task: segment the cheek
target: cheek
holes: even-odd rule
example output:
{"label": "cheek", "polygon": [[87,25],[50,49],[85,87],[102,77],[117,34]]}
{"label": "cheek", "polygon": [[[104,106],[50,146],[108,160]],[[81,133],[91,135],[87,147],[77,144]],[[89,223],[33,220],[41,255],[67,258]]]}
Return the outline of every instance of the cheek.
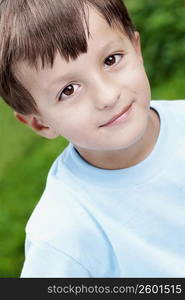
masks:
{"label": "cheek", "polygon": [[79,108],[78,109],[76,108],[68,110],[63,110],[58,107],[58,111],[53,112],[52,111],[48,117],[48,124],[53,128],[61,135],[69,139],[72,135],[74,137],[76,134],[76,137],[81,134],[85,132],[84,128],[89,128],[90,125],[89,116],[88,112],[83,110]]}
{"label": "cheek", "polygon": [[81,126],[79,123],[76,127],[74,123],[67,123],[63,125],[63,128],[61,125],[60,130],[58,127],[58,131],[59,135],[64,137],[65,138],[69,141],[76,145],[86,147],[86,145],[90,143],[92,138],[92,137],[90,134],[91,130],[89,130],[88,126]]}
{"label": "cheek", "polygon": [[141,93],[143,92],[148,93],[150,90],[149,82],[143,65],[137,58],[134,59],[128,62],[127,67],[126,67],[121,75],[123,84],[128,87],[128,89],[135,92],[136,93]]}
{"label": "cheek", "polygon": [[139,68],[137,72],[135,74],[134,82],[134,86],[136,93],[142,101],[150,100],[151,98],[151,93],[149,81],[145,71],[144,68]]}

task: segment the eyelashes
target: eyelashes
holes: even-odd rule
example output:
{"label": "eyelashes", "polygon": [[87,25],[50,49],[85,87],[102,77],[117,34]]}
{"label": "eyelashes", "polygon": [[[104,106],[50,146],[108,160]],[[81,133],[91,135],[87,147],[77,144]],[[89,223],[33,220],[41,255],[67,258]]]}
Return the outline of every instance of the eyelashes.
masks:
{"label": "eyelashes", "polygon": [[[74,95],[80,86],[79,84],[72,83],[68,85],[67,85],[62,91],[59,96],[58,101],[62,101],[67,99]],[[117,54],[113,54],[107,57],[104,62],[104,65],[106,65],[106,69],[113,66],[118,64],[122,59],[123,58],[123,54],[121,53],[115,53]]]}

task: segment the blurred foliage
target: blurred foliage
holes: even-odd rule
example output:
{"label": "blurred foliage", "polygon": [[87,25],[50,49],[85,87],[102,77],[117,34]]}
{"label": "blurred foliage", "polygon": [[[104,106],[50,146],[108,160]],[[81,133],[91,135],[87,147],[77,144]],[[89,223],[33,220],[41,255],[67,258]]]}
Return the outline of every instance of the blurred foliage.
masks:
{"label": "blurred foliage", "polygon": [[128,9],[136,27],[136,30],[140,32],[145,65],[150,81],[154,85],[158,84],[165,79],[172,76],[176,73],[178,73],[180,77],[185,75],[185,0],[180,0],[124,0],[125,3]]}
{"label": "blurred foliage", "polygon": [[[15,120],[11,110],[0,100],[0,136],[1,144],[0,167],[0,277],[19,277],[24,259],[24,250],[25,226],[29,218],[43,191],[48,171],[53,161],[63,150],[66,146],[67,142],[63,137],[55,140],[47,140],[38,136],[33,132]],[[147,72],[149,76],[152,87],[152,99],[179,99],[185,98],[185,86],[184,82],[185,76],[185,20],[184,16],[185,10],[185,0],[124,0],[127,6],[141,37],[144,60]]]}

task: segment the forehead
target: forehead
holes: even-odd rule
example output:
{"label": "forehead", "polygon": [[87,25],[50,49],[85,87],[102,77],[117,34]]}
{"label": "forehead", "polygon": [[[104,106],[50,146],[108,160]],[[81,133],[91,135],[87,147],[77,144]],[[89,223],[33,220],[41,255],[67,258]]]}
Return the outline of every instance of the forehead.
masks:
{"label": "forehead", "polygon": [[[25,61],[18,62],[15,67],[15,71],[18,77],[26,88],[30,87],[30,79],[33,86],[36,80],[36,79],[40,81],[40,87],[46,85],[47,87],[47,81],[45,83],[46,75],[49,81],[54,76],[58,77],[59,72],[63,74],[67,71],[69,72],[78,69],[84,68],[84,61],[86,61],[92,57],[98,55],[98,53],[102,52],[111,48],[111,45],[117,45],[123,43],[127,45],[131,43],[128,37],[125,32],[117,27],[110,27],[102,15],[98,12],[91,8],[87,12],[88,15],[89,29],[90,34],[89,37],[87,35],[88,48],[87,53],[83,53],[75,60],[70,60],[68,62],[57,53],[54,62],[52,69],[48,64],[43,69],[41,59],[38,59],[37,69],[31,66]],[[56,67],[62,64],[62,70]]]}

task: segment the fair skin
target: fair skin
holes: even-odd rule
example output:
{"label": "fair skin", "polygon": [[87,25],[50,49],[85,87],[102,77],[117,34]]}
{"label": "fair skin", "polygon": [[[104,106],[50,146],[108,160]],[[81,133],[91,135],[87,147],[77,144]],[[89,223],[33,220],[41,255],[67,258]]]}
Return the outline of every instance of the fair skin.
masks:
{"label": "fair skin", "polygon": [[[111,28],[102,17],[90,8],[89,21],[89,27],[91,35],[88,41],[88,52],[80,55],[75,61],[70,60],[68,64],[57,52],[53,67],[46,66],[43,70],[40,63],[37,70],[23,62],[19,62],[16,68],[18,78],[29,91],[37,103],[39,114],[22,115],[16,112],[16,118],[25,123],[39,134],[47,138],[55,138],[59,136],[63,136],[70,141],[85,160],[96,167],[107,169],[118,169],[130,167],[140,162],[149,155],[156,143],[160,128],[160,122],[156,112],[150,109],[150,103],[151,95],[149,83],[144,69],[140,45],[139,33],[135,32],[135,39],[131,42],[127,35],[122,32],[117,28]],[[108,121],[121,112],[128,106],[132,107],[126,119],[118,124],[110,126],[104,126]]]}

